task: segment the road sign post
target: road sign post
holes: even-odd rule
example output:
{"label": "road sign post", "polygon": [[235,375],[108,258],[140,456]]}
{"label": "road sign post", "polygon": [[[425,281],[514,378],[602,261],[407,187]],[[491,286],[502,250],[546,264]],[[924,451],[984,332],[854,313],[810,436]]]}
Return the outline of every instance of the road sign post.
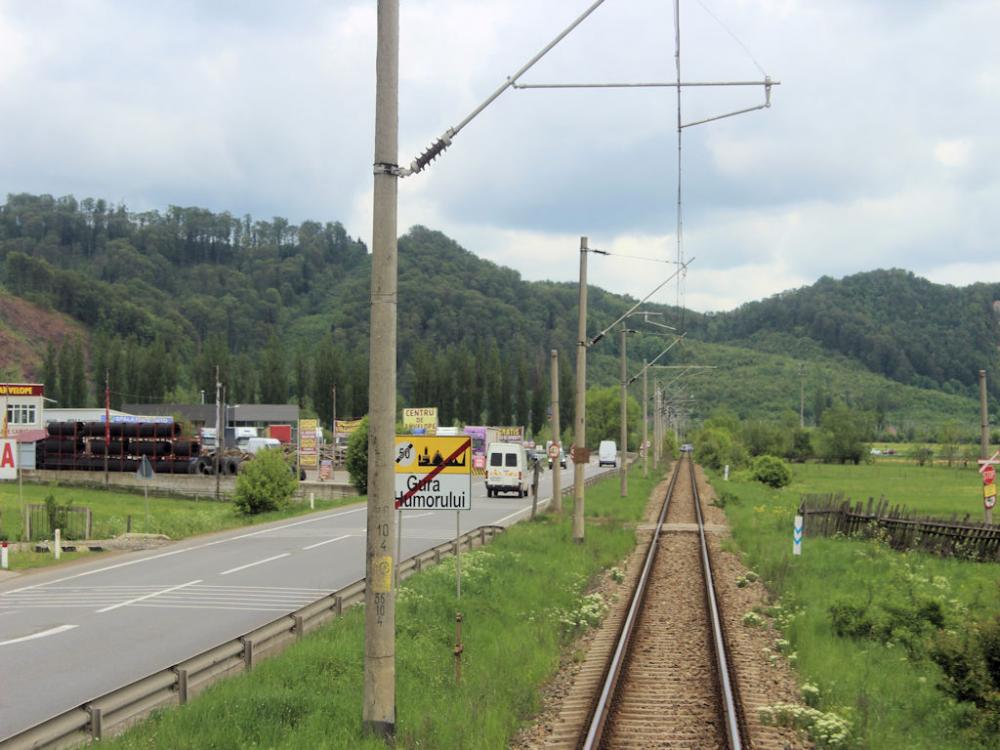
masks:
{"label": "road sign post", "polygon": [[[468,436],[436,437],[409,435],[395,436],[396,507],[399,512],[401,529],[403,510],[456,510],[455,556],[456,560],[456,600],[461,598],[461,511],[471,510],[471,481],[472,459],[471,440]],[[454,649],[456,683],[461,681],[461,655],[464,649],[461,639],[462,612],[456,610],[456,642]],[[401,533],[397,541],[397,551],[402,545]]]}
{"label": "road sign post", "polygon": [[149,514],[148,491],[148,481],[155,477],[155,473],[151,464],[147,456],[143,456],[140,464],[136,472],[137,479],[143,480],[145,504],[145,514],[144,533],[149,533]]}
{"label": "road sign post", "polygon": [[996,502],[997,491],[996,486],[996,472],[995,465],[1000,463],[1000,451],[996,451],[990,458],[984,458],[979,460],[980,467],[979,471],[982,477],[983,485],[984,509],[985,523],[992,524],[992,515]]}

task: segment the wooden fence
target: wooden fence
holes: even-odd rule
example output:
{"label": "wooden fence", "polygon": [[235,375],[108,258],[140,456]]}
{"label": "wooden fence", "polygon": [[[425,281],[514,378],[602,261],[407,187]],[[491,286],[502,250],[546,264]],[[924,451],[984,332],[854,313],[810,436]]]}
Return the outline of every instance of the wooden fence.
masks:
{"label": "wooden fence", "polygon": [[893,506],[882,497],[877,502],[872,498],[852,504],[851,499],[838,495],[803,495],[798,512],[803,516],[805,536],[830,536],[838,534],[868,538],[882,537],[895,549],[916,549],[944,556],[952,556],[985,561],[1000,561],[1000,525],[972,521],[969,514],[960,520],[957,513],[946,519],[923,516],[900,505]]}

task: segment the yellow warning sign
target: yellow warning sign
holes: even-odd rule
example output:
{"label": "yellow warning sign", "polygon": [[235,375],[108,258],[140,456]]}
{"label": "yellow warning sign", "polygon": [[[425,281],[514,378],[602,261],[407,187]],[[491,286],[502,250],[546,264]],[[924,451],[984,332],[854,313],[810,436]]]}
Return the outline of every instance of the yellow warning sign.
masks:
{"label": "yellow warning sign", "polygon": [[431,437],[406,435],[395,437],[395,474],[427,474],[432,472],[444,474],[470,474],[472,467],[471,439],[467,436],[443,437]]}
{"label": "yellow warning sign", "polygon": [[997,496],[997,486],[995,483],[983,485],[984,494],[984,498],[993,497]]}

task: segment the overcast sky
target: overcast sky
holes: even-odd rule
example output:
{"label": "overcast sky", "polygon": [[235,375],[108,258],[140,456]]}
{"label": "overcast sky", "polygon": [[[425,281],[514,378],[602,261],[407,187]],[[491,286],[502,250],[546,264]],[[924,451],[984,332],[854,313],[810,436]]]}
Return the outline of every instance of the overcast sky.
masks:
{"label": "overcast sky", "polygon": [[[682,67],[684,81],[780,79],[771,108],[683,131],[684,255],[691,259],[683,300],[695,310],[721,310],[835,275],[899,266],[943,284],[1000,278],[1000,44],[1000,4],[995,0],[681,0]],[[175,0],[155,3],[118,0],[0,0],[0,191],[100,197],[139,210],[199,206],[262,218],[338,220],[370,245],[376,12],[374,0]],[[672,89],[509,91],[468,126],[430,170],[400,182],[399,232],[419,223],[444,232],[481,257],[515,268],[527,279],[576,279],[580,236],[613,253],[673,260],[676,250],[676,96]],[[407,163],[450,125],[454,125],[590,5],[590,0],[402,0],[401,23],[400,162]],[[675,77],[672,3],[656,0],[609,0],[521,80],[526,83],[671,81]],[[670,265],[594,257],[591,282],[641,298],[673,270]],[[685,122],[757,104],[764,97],[759,89],[697,89],[682,94]],[[677,292],[671,284],[654,299],[673,303]]]}

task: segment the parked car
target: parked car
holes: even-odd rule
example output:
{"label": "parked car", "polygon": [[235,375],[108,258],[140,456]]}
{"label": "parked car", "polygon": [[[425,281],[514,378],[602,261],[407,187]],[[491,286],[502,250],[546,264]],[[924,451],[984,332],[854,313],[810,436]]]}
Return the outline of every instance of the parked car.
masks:
{"label": "parked car", "polygon": [[605,440],[600,442],[598,453],[598,464],[602,467],[606,465],[614,467],[617,466],[617,446],[614,440]]}

